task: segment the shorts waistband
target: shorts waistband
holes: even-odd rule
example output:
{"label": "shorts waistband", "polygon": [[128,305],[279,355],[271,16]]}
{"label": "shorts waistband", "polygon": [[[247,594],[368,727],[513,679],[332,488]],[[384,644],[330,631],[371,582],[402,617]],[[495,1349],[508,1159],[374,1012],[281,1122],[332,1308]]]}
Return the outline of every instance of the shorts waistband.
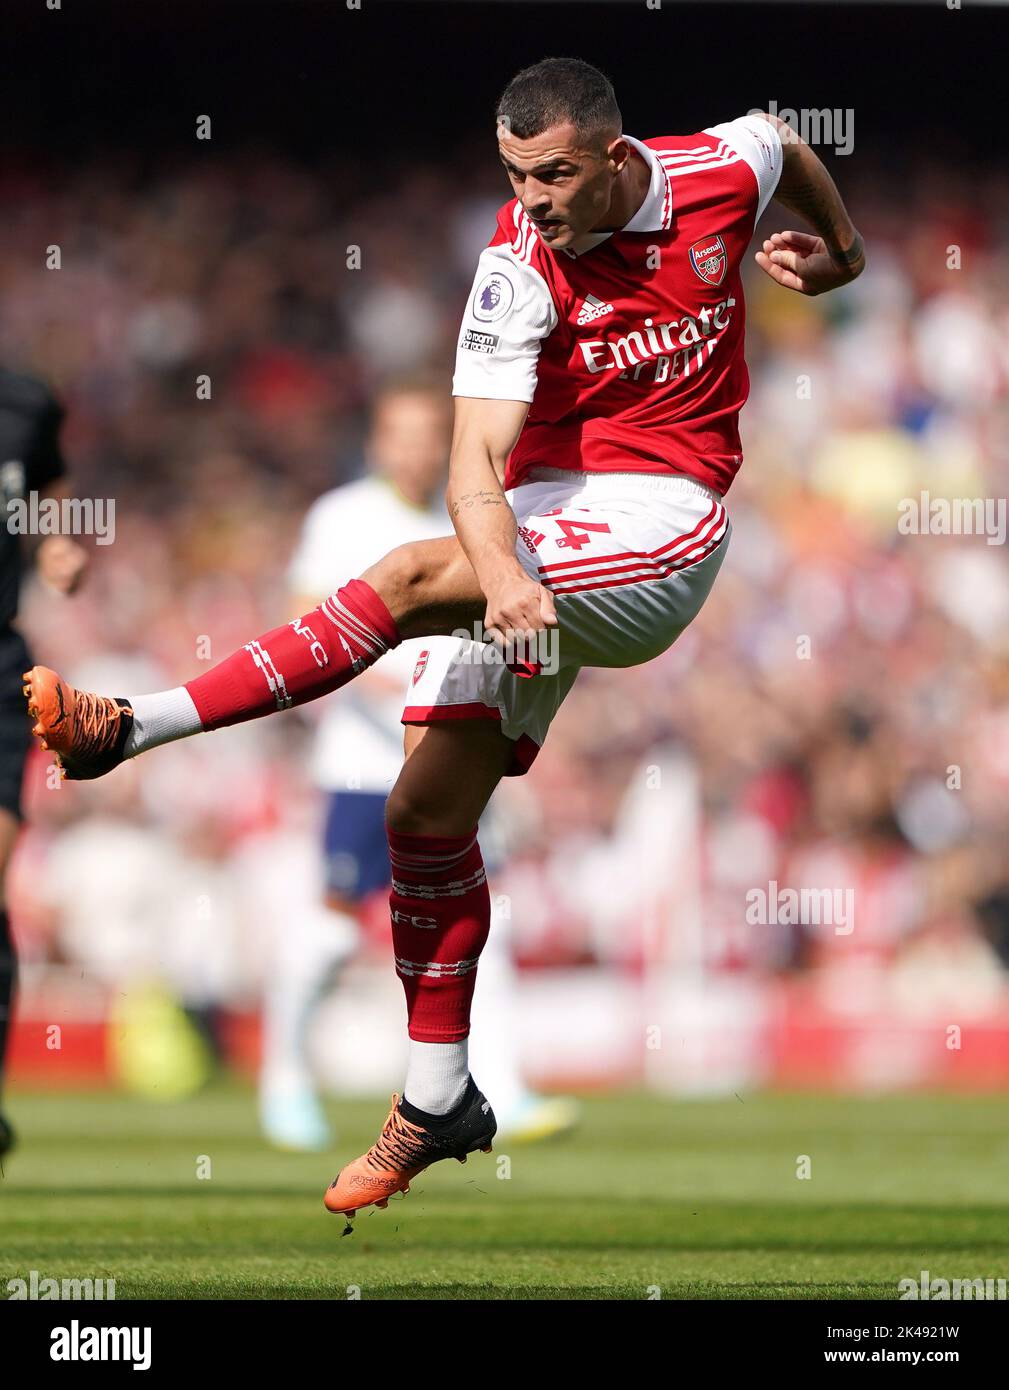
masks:
{"label": "shorts waistband", "polygon": [[565,470],[544,466],[536,466],[527,471],[523,482],[551,482],[576,484],[588,487],[599,486],[605,481],[613,479],[633,479],[642,490],[671,490],[681,492],[692,492],[722,503],[724,497],[710,486],[689,475],[672,473],[645,473],[634,471],[601,471]]}

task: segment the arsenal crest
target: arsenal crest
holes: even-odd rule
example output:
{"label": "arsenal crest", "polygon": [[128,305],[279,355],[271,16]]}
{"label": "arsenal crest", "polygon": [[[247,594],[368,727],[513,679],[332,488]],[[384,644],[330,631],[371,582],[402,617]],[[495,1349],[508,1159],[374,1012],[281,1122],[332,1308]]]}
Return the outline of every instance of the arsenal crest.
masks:
{"label": "arsenal crest", "polygon": [[727,255],[721,235],[697,240],[689,249],[689,256],[692,267],[701,280],[710,285],[717,286],[723,281],[727,265]]}
{"label": "arsenal crest", "polygon": [[426,668],[430,652],[424,649],[420,654],[416,663],[412,679],[412,685],[416,685]]}

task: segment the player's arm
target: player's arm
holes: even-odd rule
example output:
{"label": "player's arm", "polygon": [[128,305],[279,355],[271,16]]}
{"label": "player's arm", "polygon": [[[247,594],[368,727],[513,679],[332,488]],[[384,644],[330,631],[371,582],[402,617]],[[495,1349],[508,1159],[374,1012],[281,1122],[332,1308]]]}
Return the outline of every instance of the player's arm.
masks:
{"label": "player's arm", "polygon": [[34,561],[36,572],[43,583],[60,595],[67,596],[74,594],[83,582],[89,563],[88,553],[79,542],[67,535],[52,535],[40,539],[34,553]]}
{"label": "player's arm", "polygon": [[[28,464],[28,487],[38,492],[41,498],[50,498],[60,501],[70,495],[70,483],[59,440],[65,411],[56,398],[45,387],[45,398],[40,412],[31,455]],[[33,549],[32,556],[36,572],[45,585],[60,595],[71,595],[79,588],[85,576],[89,561],[88,551],[69,535],[57,534],[40,538]]]}
{"label": "player's arm", "polygon": [[518,635],[556,625],[557,619],[551,593],[530,579],[516,556],[517,524],[501,483],[506,459],[517,441],[530,406],[524,401],[457,397],[446,502],[456,534],[476,574],[486,600],[485,630],[494,640],[515,641]]}
{"label": "player's arm", "polygon": [[762,112],[760,117],[776,127],[781,141],[782,167],[774,196],[781,204],[807,221],[816,232],[788,231],[771,234],[756,255],[757,264],[777,283],[811,297],[851,282],[864,270],[865,260],[863,242],[849,215],[838,190],[825,166],[810,146],[780,118]]}

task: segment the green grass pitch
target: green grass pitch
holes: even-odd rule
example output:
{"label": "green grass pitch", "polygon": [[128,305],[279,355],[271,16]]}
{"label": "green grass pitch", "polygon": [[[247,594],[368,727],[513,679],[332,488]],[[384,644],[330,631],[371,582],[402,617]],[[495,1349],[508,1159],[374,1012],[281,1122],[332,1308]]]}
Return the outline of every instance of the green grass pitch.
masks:
{"label": "green grass pitch", "polygon": [[[253,1094],[235,1085],[221,1085],[173,1106],[107,1094],[11,1094],[6,1107],[22,1138],[0,1181],[0,1297],[13,1277],[115,1277],[117,1298],[334,1298],[391,1299],[429,1298],[758,1299],[894,1298],[903,1277],[1005,1277],[1009,1266],[1009,1150],[1004,1097],[913,1096],[864,1099],[760,1094],[718,1101],[667,1101],[637,1094],[587,1100],[581,1130],[569,1139],[534,1145],[497,1144],[495,1154],[439,1164],[415,1182],[411,1195],[357,1217],[352,1235],[321,1207],[322,1191],[342,1161],[367,1147],[386,1113],[382,1100],[331,1103],[340,1134],[334,1153],[308,1157],[275,1153],[257,1135]],[[808,1181],[795,1176],[801,1154],[812,1163]],[[202,1155],[210,1159],[210,1178],[197,1177]]]}

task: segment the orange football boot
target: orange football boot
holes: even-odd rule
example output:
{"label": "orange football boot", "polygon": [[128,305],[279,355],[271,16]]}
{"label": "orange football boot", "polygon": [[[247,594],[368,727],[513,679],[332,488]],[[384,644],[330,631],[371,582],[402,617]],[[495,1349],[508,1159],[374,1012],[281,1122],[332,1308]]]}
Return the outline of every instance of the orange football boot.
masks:
{"label": "orange football boot", "polygon": [[53,670],[37,665],[24,674],[24,693],[28,701],[28,714],[35,721],[31,732],[39,739],[42,748],[54,752],[63,777],[69,780],[88,780],[103,776],[123,761],[123,749],[132,724],[133,712],[127,701],[78,690],[71,686]]}
{"label": "orange football boot", "polygon": [[465,1163],[467,1154],[476,1150],[490,1152],[497,1125],[489,1103],[470,1076],[465,1094],[457,1107],[445,1117],[431,1117],[430,1128],[407,1118],[400,1110],[404,1103],[396,1094],[392,1098],[392,1108],[377,1142],[363,1155],[346,1166],[333,1181],[324,1196],[324,1204],[330,1212],[350,1217],[365,1206],[387,1207],[389,1198],[399,1192],[408,1193],[410,1182],[433,1162],[452,1157]]}

